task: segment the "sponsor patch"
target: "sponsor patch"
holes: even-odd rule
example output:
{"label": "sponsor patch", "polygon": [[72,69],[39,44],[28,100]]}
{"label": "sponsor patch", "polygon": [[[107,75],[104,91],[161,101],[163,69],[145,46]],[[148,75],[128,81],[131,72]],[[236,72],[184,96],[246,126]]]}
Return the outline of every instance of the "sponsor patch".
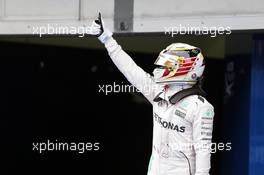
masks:
{"label": "sponsor patch", "polygon": [[201,124],[204,125],[212,125],[214,123],[210,122],[206,122],[202,121]]}
{"label": "sponsor patch", "polygon": [[212,110],[211,108],[207,110],[204,117],[208,118],[212,118],[214,115],[214,113],[213,108]]}
{"label": "sponsor patch", "polygon": [[202,138],[202,140],[206,140],[211,141],[211,138]]}
{"label": "sponsor patch", "polygon": [[207,120],[213,120],[213,118],[211,117],[202,117],[202,119]]}
{"label": "sponsor patch", "polygon": [[186,117],[186,113],[183,112],[177,109],[175,111],[175,115],[180,116],[178,117],[185,118]]}
{"label": "sponsor patch", "polygon": [[183,108],[187,108],[189,104],[189,102],[185,100],[186,101],[181,102],[180,107]]}
{"label": "sponsor patch", "polygon": [[208,130],[212,130],[212,127],[201,127],[201,129]]}
{"label": "sponsor patch", "polygon": [[201,135],[212,136],[212,133],[210,132],[201,132]]}
{"label": "sponsor patch", "polygon": [[160,117],[155,113],[154,112],[154,117],[155,121],[159,123],[161,127],[162,126],[164,128],[177,131],[178,132],[184,133],[185,131],[185,126],[178,126],[178,125],[171,122],[165,120]]}

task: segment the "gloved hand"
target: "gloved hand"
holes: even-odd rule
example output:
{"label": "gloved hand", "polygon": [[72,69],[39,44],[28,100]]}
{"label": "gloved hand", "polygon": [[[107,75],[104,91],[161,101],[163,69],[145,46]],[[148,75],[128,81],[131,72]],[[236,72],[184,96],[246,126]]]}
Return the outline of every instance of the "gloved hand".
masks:
{"label": "gloved hand", "polygon": [[100,12],[97,20],[96,18],[95,22],[94,20],[91,27],[94,35],[97,36],[100,41],[104,44],[105,44],[108,39],[110,39],[113,33],[109,30],[106,27],[105,29],[104,23],[101,17],[101,13]]}

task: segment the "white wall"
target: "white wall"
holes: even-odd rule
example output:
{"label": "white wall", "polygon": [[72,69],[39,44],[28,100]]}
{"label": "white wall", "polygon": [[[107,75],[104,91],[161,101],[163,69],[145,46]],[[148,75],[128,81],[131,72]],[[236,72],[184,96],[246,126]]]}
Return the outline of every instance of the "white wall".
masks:
{"label": "white wall", "polygon": [[174,17],[207,16],[227,15],[250,14],[264,14],[264,0],[187,0],[189,1],[183,0],[150,0],[152,1],[146,0],[134,0],[134,7],[135,11],[134,16],[137,18],[152,17],[150,18],[165,17]]}
{"label": "white wall", "polygon": [[94,1],[86,0],[0,0],[0,34],[33,34],[33,27],[40,26],[44,26],[48,24],[55,25],[66,26],[70,27],[71,26],[77,27],[80,26],[89,25],[97,16],[99,11],[102,12],[105,22],[109,28],[113,30],[114,1],[115,0],[92,0]]}
{"label": "white wall", "polygon": [[264,21],[264,0],[187,0],[154,0],[150,1],[146,0],[134,0],[134,31],[147,32],[155,32],[164,31],[164,27],[174,26],[178,26],[180,24],[184,26],[196,26],[201,28],[204,27],[229,27],[233,30],[258,29],[264,29],[264,23],[261,21]]}
{"label": "white wall", "polygon": [[[232,30],[251,29],[264,29],[264,0],[258,0],[200,0],[134,0],[134,25],[133,32],[164,32],[164,27],[173,26],[181,24],[184,26],[188,25],[201,27],[206,26],[229,26]],[[97,17],[98,11],[102,12],[106,24],[112,31],[114,28],[114,0],[0,0],[0,34],[32,34],[32,27],[44,25],[49,23],[67,26],[78,26],[89,25],[93,19]]]}
{"label": "white wall", "polygon": [[26,20],[24,21],[33,20],[55,20],[53,19],[61,20],[65,19],[74,20],[78,19],[78,11],[79,5],[78,1],[74,0],[1,0],[2,2],[1,11],[3,11],[2,15],[2,19],[7,21],[18,20]]}

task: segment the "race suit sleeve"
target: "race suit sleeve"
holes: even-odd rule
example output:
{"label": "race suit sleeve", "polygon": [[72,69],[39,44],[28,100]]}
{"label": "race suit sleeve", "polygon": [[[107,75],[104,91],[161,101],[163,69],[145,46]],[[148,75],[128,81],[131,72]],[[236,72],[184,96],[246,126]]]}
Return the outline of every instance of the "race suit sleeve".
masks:
{"label": "race suit sleeve", "polygon": [[155,94],[154,93],[155,83],[151,76],[143,70],[138,66],[136,64],[128,54],[122,50],[121,46],[117,44],[116,40],[114,40],[112,36],[105,44],[106,50],[107,48],[108,53],[112,60],[119,70],[123,73],[127,80],[139,90],[148,100],[152,105],[153,99]]}
{"label": "race suit sleeve", "polygon": [[211,166],[210,160],[211,156],[211,144],[213,128],[213,124],[214,110],[213,106],[209,105],[205,105],[198,109],[198,113],[195,115],[193,123],[193,135],[194,147],[196,155],[196,170],[195,175],[209,175],[209,173]]}

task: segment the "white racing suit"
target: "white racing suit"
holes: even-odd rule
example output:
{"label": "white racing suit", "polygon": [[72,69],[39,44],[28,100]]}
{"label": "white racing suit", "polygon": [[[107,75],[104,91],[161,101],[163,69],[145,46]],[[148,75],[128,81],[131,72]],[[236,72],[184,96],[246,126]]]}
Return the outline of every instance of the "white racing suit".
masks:
{"label": "white racing suit", "polygon": [[[151,76],[134,63],[130,56],[126,54],[112,37],[104,44],[109,54],[114,63],[125,76],[131,84],[138,88],[153,106],[153,143],[152,154],[149,165],[148,175],[209,175],[210,165],[210,159],[211,155],[210,151],[210,147],[212,136],[214,111],[213,106],[202,97],[197,95],[193,95],[186,97],[173,105],[167,102],[167,98],[165,92],[158,95],[164,99],[158,102],[154,102],[153,99],[163,90],[163,86],[156,84]],[[182,89],[179,88],[178,91]]]}

